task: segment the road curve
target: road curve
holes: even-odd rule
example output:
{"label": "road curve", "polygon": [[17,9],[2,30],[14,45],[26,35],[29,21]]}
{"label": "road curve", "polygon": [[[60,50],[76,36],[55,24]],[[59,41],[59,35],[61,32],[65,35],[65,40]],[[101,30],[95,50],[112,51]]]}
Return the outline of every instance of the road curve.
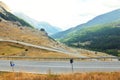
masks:
{"label": "road curve", "polygon": [[27,46],[41,49],[45,49],[45,50],[58,52],[72,55],[78,57],[86,57],[84,56],[83,56],[79,54],[77,54],[71,53],[65,50],[61,50],[53,48],[50,48],[43,46],[34,45],[29,43],[18,41],[12,40],[8,40],[0,39],[0,42],[9,42],[16,43]]}
{"label": "road curve", "polygon": [[[19,72],[24,72],[39,73],[47,73],[51,71],[51,72],[56,74],[61,73],[71,73],[72,71],[71,65],[69,61],[29,61],[15,60],[17,61],[13,61],[15,65],[14,67],[14,71]],[[120,72],[120,62],[116,61],[118,62],[98,62],[100,61],[92,62],[79,62],[75,61],[77,62],[74,61],[73,66],[73,71],[76,72],[111,72],[115,71]],[[0,60],[0,71],[12,71],[12,68],[10,66],[10,61],[8,60]]]}

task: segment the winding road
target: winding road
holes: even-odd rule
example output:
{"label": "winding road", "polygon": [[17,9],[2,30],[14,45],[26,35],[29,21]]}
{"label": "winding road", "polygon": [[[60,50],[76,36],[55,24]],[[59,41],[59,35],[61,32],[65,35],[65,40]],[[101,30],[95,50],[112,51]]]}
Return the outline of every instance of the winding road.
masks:
{"label": "winding road", "polygon": [[86,57],[81,55],[80,54],[76,54],[69,52],[65,50],[60,50],[56,48],[51,48],[43,46],[34,45],[29,43],[19,41],[11,40],[0,39],[0,42],[10,42],[19,44],[27,46],[41,49],[45,49],[45,50],[58,52],[72,55],[78,57]]}

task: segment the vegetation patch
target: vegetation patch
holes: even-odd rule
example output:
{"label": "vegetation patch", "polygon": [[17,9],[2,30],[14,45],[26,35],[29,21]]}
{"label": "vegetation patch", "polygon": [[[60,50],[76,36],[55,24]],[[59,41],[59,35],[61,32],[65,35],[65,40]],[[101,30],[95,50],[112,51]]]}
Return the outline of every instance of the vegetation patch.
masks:
{"label": "vegetation patch", "polygon": [[59,75],[55,74],[39,74],[25,73],[18,72],[16,73],[2,72],[0,72],[0,80],[120,80],[120,72],[97,72],[85,73],[81,73],[67,74],[57,74]]}
{"label": "vegetation patch", "polygon": [[0,42],[0,56],[25,56],[34,57],[49,58],[68,58],[75,57],[67,54],[66,54],[58,52],[46,50],[45,49],[41,49],[32,47],[22,45],[14,43],[6,42]]}
{"label": "vegetation patch", "polygon": [[103,52],[107,53],[111,55],[118,56],[120,54],[119,52],[120,48],[119,44],[120,46],[120,27],[118,27],[118,25],[120,22],[118,21],[119,22],[115,22],[107,24],[97,25],[89,27],[86,27],[79,30],[75,32],[71,33],[66,37],[60,40],[62,42],[70,46],[79,48],[83,48],[91,50]]}

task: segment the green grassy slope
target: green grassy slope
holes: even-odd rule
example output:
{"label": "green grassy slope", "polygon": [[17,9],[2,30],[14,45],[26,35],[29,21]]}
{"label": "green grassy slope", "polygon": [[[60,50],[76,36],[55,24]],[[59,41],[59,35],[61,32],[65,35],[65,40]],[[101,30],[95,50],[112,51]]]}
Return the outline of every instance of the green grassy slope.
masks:
{"label": "green grassy slope", "polygon": [[106,52],[113,55],[118,56],[120,54],[119,49],[120,51],[120,21],[116,21],[118,22],[114,22],[109,24],[105,24],[94,26],[88,28],[84,28],[75,32],[68,34],[70,35],[65,38],[60,40],[62,42],[70,46],[76,47],[80,47],[90,49],[99,51]]}

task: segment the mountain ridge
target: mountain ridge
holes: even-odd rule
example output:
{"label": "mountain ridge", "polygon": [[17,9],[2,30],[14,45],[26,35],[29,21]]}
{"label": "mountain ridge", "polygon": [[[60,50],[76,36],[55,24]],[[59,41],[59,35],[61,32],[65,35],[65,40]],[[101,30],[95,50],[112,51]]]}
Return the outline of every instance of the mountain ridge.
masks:
{"label": "mountain ridge", "polygon": [[3,21],[1,20],[6,21],[11,21],[15,23],[20,26],[20,25],[29,27],[34,28],[32,26],[23,20],[17,17],[10,12],[7,11],[4,7],[0,5],[0,20]]}
{"label": "mountain ridge", "polygon": [[[77,30],[79,30],[85,27],[90,27],[94,25],[99,25],[99,24],[106,24],[106,23],[109,23],[116,20],[117,21],[117,20],[120,20],[120,16],[119,15],[120,15],[120,9],[118,9],[97,16],[85,23],[78,25],[74,27],[64,31],[62,31],[52,35],[53,38],[58,39],[61,38],[61,37],[64,38],[64,37],[67,37],[67,35],[69,35],[71,32],[76,32]],[[115,15],[113,15],[114,19],[113,18],[111,18],[111,16],[112,14],[115,14]],[[107,14],[108,18],[104,17],[104,16],[106,16]],[[61,35],[64,34],[64,37]],[[112,21],[109,20],[112,19]],[[117,13],[117,15],[115,13]],[[102,17],[102,19],[100,17]],[[104,19],[106,20],[104,21]],[[59,36],[60,34],[61,36]],[[101,22],[101,21],[103,21]],[[65,34],[64,33],[65,32]],[[59,37],[58,36],[59,36]]]}
{"label": "mountain ridge", "polygon": [[[94,50],[108,53],[109,54],[116,55],[114,56],[119,56],[120,54],[120,46],[119,48],[120,36],[119,38],[120,34],[120,9],[119,9],[112,11],[98,16],[96,17],[84,24],[81,24],[73,28],[69,29],[68,32],[66,31],[60,33],[60,34],[58,33],[57,35],[53,35],[53,39],[54,38],[68,45],[73,47],[84,48],[92,50]],[[62,37],[62,33],[63,34],[65,33],[64,37]],[[70,30],[70,33],[69,31]]]}

